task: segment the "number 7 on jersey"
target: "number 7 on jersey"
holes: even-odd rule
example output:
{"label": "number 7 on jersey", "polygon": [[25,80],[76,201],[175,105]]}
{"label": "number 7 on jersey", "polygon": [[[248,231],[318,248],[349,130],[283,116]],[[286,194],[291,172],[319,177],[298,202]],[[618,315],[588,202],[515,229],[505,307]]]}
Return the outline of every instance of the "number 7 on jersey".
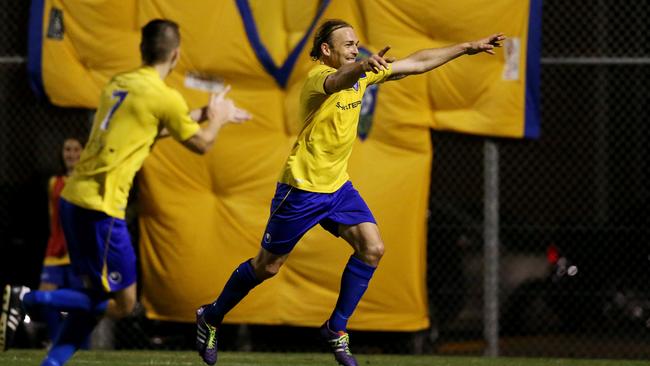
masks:
{"label": "number 7 on jersey", "polygon": [[100,125],[100,130],[107,130],[110,120],[117,109],[123,102],[129,91],[117,90],[112,93],[113,99],[118,98],[117,102],[113,105],[102,121]]}

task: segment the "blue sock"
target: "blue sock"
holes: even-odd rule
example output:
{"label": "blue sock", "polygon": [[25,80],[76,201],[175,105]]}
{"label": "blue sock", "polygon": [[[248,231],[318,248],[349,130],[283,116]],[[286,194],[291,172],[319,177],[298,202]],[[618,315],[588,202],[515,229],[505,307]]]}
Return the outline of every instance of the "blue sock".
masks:
{"label": "blue sock", "polygon": [[59,289],[52,291],[32,291],[24,295],[23,302],[28,312],[45,308],[61,312],[81,311],[92,312],[96,315],[102,315],[106,311],[107,301],[107,294],[97,292],[96,293],[83,290],[69,289]]}
{"label": "blue sock", "polygon": [[[49,311],[50,313],[58,315],[56,319],[48,320],[48,335],[50,336],[50,340],[53,344],[58,335],[64,322],[67,314],[65,315],[60,313],[56,311]],[[80,345],[80,349],[86,350],[90,349],[91,341],[90,336]]]}
{"label": "blue sock", "polygon": [[50,341],[53,341],[56,337],[61,327],[62,323],[62,317],[60,311],[56,310],[46,307],[41,307],[41,314],[47,325],[47,328]]}
{"label": "blue sock", "polygon": [[84,311],[73,311],[68,314],[64,321],[60,332],[56,338],[53,344],[41,366],[58,366],[62,365],[72,357],[76,351],[82,347],[86,342],[92,331],[97,323],[98,319],[94,314]]}
{"label": "blue sock", "polygon": [[229,311],[245,297],[251,289],[262,282],[257,279],[250,261],[252,260],[247,260],[238,266],[238,267],[232,274],[221,293],[215,302],[205,308],[204,313],[204,318],[206,322],[215,326],[220,324],[225,314]]}
{"label": "blue sock", "polygon": [[341,287],[338,300],[335,308],[329,320],[329,329],[336,332],[346,330],[348,319],[352,314],[366,290],[376,268],[369,265],[354,256],[351,256],[344,270],[341,281]]}

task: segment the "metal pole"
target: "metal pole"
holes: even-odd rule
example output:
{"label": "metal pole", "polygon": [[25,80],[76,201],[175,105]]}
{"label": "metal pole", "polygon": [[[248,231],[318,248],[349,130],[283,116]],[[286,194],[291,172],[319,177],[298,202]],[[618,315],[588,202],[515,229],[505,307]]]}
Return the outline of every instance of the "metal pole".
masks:
{"label": "metal pole", "polygon": [[499,355],[499,231],[499,155],[498,146],[494,141],[486,140],[484,144],[484,335],[486,343],[485,355],[489,357],[495,357]]}

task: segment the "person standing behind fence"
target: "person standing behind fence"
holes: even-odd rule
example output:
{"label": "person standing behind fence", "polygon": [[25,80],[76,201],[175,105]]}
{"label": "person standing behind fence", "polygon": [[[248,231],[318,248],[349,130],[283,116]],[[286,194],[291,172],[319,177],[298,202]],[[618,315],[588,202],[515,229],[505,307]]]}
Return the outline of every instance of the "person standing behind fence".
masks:
{"label": "person standing behind fence", "polygon": [[[83,288],[83,283],[78,275],[74,274],[69,257],[59,213],[59,199],[66,181],[73,171],[84,147],[78,138],[69,137],[64,140],[61,151],[62,171],[57,175],[51,177],[48,182],[48,199],[50,231],[38,290],[45,291],[51,291],[61,288]],[[49,341],[54,340],[62,323],[61,312],[54,310],[43,308],[43,319],[47,324]]]}
{"label": "person standing behind fence", "polygon": [[388,47],[364,60],[357,60],[359,41],[352,27],[344,21],[335,19],[324,22],[315,33],[311,57],[321,63],[309,71],[300,95],[300,118],[304,123],[285,165],[271,203],[270,215],[265,232],[261,240],[261,248],[256,257],[245,261],[235,269],[218,298],[211,304],[201,306],[197,311],[197,349],[204,362],[210,365],[217,363],[217,330],[225,315],[255,287],[276,274],[302,236],[318,223],[334,235],[347,241],[354,251],[343,272],[338,301],[330,317],[320,328],[321,337],[328,343],[338,364],[349,366],[356,366],[357,362],[349,350],[349,337],[346,330],[348,320],[363,295],[384,252],[384,245],[372,213],[350,181],[347,172],[347,164],[356,136],[358,120],[365,88],[369,85],[429,71],[463,55],[470,55],[484,52],[492,55],[505,37],[499,33],[486,38],[442,48],[420,50],[399,61],[384,57]]}
{"label": "person standing behind fence", "polygon": [[[127,316],[132,312],[136,301],[136,259],[124,218],[129,191],[135,175],[142,165],[156,139],[163,130],[191,151],[203,154],[211,149],[219,131],[225,124],[243,122],[251,118],[248,112],[235,106],[232,100],[226,98],[227,88],[221,93],[212,95],[206,107],[191,112],[179,92],[167,86],[163,81],[176,65],[180,56],[180,35],[178,25],[170,20],[155,19],[143,26],[140,48],[143,66],[135,70],[114,76],[103,89],[88,142],[74,171],[62,192],[60,214],[72,265],[84,282],[84,291],[61,289],[49,292],[33,291],[23,295],[23,302],[28,312],[45,307],[68,313],[61,330],[43,362],[42,366],[59,366],[64,364],[81,346],[101,317],[106,316],[117,319]],[[207,120],[203,129],[196,121]]]}

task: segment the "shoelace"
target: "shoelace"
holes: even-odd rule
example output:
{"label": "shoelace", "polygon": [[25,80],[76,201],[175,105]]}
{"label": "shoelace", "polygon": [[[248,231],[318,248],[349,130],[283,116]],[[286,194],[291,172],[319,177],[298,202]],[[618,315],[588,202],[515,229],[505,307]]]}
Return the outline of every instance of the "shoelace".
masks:
{"label": "shoelace", "polygon": [[342,351],[348,354],[348,355],[352,355],[349,349],[349,334],[345,333],[336,339],[330,340],[330,342],[335,349],[336,352],[340,352]]}
{"label": "shoelace", "polygon": [[206,323],[205,324],[208,330],[209,335],[208,333],[207,349],[211,349],[215,347],[216,341],[216,328]]}

